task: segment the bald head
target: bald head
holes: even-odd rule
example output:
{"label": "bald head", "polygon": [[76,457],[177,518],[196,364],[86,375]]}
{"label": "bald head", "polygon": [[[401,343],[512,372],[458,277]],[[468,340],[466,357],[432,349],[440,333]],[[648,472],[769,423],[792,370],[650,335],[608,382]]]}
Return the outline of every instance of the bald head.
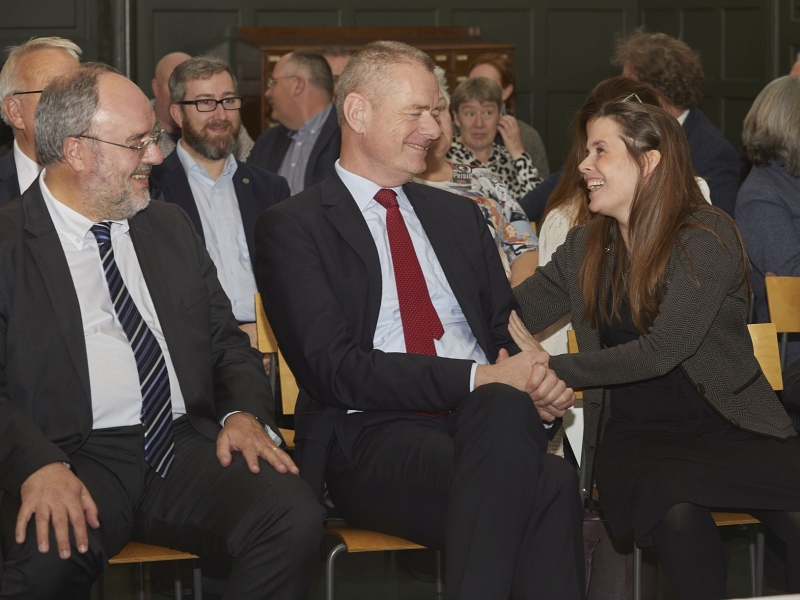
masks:
{"label": "bald head", "polygon": [[153,93],[155,100],[155,110],[157,119],[162,128],[170,133],[177,134],[180,130],[180,128],[171,117],[169,112],[170,100],[170,96],[168,82],[172,73],[177,66],[192,57],[184,52],[175,52],[166,55],[157,63],[154,77],[151,82]]}

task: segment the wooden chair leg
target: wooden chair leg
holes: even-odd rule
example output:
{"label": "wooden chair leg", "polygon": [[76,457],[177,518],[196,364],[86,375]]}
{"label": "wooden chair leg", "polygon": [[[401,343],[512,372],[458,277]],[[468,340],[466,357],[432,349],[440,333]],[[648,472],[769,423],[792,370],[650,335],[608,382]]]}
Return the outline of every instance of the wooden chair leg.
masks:
{"label": "wooden chair leg", "polygon": [[641,600],[642,594],[642,550],[634,543],[634,559],[633,582],[633,600]]}
{"label": "wooden chair leg", "polygon": [[334,565],[336,557],[341,553],[347,550],[346,544],[342,543],[332,549],[329,553],[326,562],[326,600],[334,600]]}

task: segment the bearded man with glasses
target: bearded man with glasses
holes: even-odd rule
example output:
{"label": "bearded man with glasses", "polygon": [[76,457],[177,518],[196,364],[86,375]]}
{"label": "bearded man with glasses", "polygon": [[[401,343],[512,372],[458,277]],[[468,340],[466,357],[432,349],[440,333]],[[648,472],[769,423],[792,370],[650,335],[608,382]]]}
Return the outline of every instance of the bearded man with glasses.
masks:
{"label": "bearded man with glasses", "polygon": [[233,306],[233,312],[242,328],[255,340],[255,311],[253,297],[257,290],[254,275],[255,244],[254,239],[255,224],[258,214],[291,195],[285,178],[240,161],[233,155],[241,125],[240,110],[242,103],[235,77],[225,61],[211,56],[198,56],[187,60],[177,66],[170,77],[171,115],[182,131],[182,136],[173,153],[152,170],[153,197],[178,204],[188,213],[217,268],[219,279]]}

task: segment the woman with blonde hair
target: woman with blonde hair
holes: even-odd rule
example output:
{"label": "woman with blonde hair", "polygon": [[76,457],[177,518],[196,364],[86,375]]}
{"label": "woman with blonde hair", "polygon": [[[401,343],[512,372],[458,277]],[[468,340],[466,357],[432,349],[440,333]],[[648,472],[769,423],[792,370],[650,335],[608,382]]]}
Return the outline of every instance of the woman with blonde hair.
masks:
{"label": "woman with blonde hair", "polygon": [[601,105],[585,125],[585,157],[578,167],[588,192],[588,210],[595,216],[581,226],[572,228],[551,261],[514,289],[525,323],[512,316],[511,333],[522,349],[538,351],[528,331],[536,333],[569,313],[581,352],[541,358],[570,386],[584,388],[584,468],[600,490],[600,501],[615,538],[633,537],[639,546],[654,545],[664,571],[681,599],[725,598],[725,562],[719,533],[711,515],[711,508],[749,511],[787,544],[789,590],[800,591],[800,446],[789,419],[755,359],[746,321],[748,296],[746,255],[734,221],[723,212],[707,203],[694,176],[686,139],[677,120],[660,108],[643,103],[635,96]]}

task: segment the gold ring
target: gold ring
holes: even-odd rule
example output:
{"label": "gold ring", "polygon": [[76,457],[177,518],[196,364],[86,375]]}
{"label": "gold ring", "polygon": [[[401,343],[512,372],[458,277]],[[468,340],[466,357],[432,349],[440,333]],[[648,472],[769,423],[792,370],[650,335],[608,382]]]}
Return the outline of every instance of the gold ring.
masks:
{"label": "gold ring", "polygon": [[270,449],[273,451],[277,451],[278,449],[278,447],[276,446],[274,446]]}

